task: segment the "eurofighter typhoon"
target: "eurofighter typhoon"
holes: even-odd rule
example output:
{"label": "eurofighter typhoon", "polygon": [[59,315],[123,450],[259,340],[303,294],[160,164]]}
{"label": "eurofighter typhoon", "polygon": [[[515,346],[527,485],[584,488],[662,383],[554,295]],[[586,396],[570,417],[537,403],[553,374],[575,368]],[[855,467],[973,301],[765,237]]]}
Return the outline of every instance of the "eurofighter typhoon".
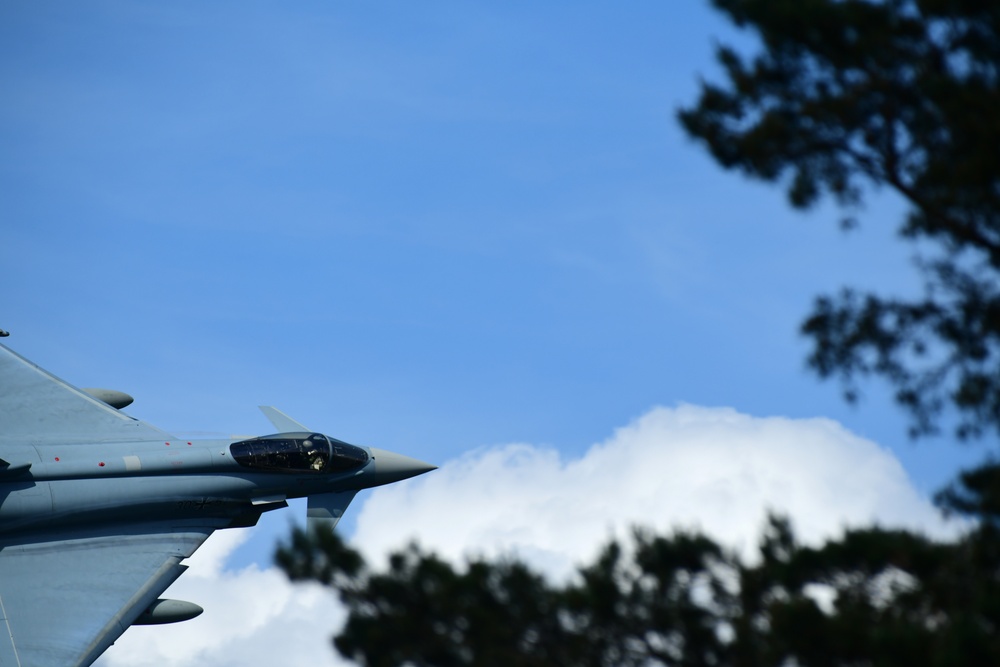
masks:
{"label": "eurofighter typhoon", "polygon": [[158,598],[187,567],[183,564],[215,530],[253,526],[264,512],[287,506],[286,499],[308,497],[307,521],[310,527],[334,526],[359,490],[399,481],[433,470],[435,466],[381,449],[353,445],[311,430],[271,407],[261,408],[279,433],[252,438],[190,441],[175,437],[119,411],[133,400],[118,391],[74,388],[0,344],[0,666],[55,667],[90,665],[132,625],[168,623],[190,619],[203,611],[192,602]]}

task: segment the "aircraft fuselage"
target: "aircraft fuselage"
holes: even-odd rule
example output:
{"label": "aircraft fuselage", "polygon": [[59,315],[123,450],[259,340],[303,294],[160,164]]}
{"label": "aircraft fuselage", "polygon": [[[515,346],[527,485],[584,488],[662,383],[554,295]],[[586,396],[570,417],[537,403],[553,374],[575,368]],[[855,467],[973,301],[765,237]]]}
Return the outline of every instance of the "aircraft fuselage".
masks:
{"label": "aircraft fuselage", "polygon": [[14,534],[87,523],[105,524],[143,519],[175,518],[181,520],[200,518],[228,519],[233,527],[253,525],[262,512],[286,506],[286,500],[317,494],[351,492],[396,481],[427,471],[433,466],[374,448],[362,448],[369,460],[353,470],[326,472],[307,469],[252,470],[234,460],[232,447],[239,439],[220,440],[175,440],[159,442],[76,444],[59,447],[7,446],[3,454],[12,462],[31,464],[29,470],[4,479],[0,504],[0,533],[9,538]]}

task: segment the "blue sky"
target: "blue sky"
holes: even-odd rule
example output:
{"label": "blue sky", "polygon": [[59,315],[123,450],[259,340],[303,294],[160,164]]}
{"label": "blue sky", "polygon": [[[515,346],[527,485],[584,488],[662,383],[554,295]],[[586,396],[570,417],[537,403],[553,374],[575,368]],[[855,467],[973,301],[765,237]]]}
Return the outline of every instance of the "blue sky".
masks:
{"label": "blue sky", "polygon": [[[724,173],[677,127],[676,109],[695,100],[699,77],[719,79],[711,54],[716,40],[748,44],[703,3],[610,3],[58,2],[4,4],[0,9],[0,193],[4,240],[0,246],[0,326],[13,332],[7,345],[75,385],[117,388],[137,397],[129,413],[178,433],[261,433],[270,429],[254,406],[272,403],[317,431],[443,463],[485,446],[526,441],[575,457],[657,406],[727,407],[755,417],[828,418],[894,452],[918,491],[930,494],[982,452],[943,441],[908,442],[904,418],[876,383],[857,409],[844,405],[835,384],[821,383],[805,370],[806,344],[796,332],[815,295],[848,285],[911,293],[918,288],[905,248],[893,235],[901,208],[885,193],[870,201],[858,232],[841,233],[832,207],[792,213],[780,189]],[[267,547],[256,540],[239,558],[266,560]]]}

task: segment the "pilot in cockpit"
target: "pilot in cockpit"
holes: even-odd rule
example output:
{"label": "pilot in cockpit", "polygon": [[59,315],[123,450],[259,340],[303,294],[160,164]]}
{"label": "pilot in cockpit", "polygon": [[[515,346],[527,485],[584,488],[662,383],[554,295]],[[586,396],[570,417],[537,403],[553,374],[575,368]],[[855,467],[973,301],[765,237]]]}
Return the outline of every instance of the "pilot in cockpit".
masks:
{"label": "pilot in cockpit", "polygon": [[311,470],[318,471],[322,470],[325,466],[326,462],[325,458],[322,453],[311,440],[305,440],[306,455]]}

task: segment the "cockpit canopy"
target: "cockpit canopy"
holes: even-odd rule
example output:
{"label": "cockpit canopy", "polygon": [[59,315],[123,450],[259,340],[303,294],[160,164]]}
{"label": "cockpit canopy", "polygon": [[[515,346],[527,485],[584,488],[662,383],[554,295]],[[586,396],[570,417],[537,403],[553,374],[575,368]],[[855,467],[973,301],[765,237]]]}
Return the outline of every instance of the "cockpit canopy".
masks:
{"label": "cockpit canopy", "polygon": [[291,472],[340,473],[363,467],[369,460],[368,452],[361,448],[318,433],[292,432],[258,437],[233,443],[230,448],[234,461],[245,467],[270,471]]}

